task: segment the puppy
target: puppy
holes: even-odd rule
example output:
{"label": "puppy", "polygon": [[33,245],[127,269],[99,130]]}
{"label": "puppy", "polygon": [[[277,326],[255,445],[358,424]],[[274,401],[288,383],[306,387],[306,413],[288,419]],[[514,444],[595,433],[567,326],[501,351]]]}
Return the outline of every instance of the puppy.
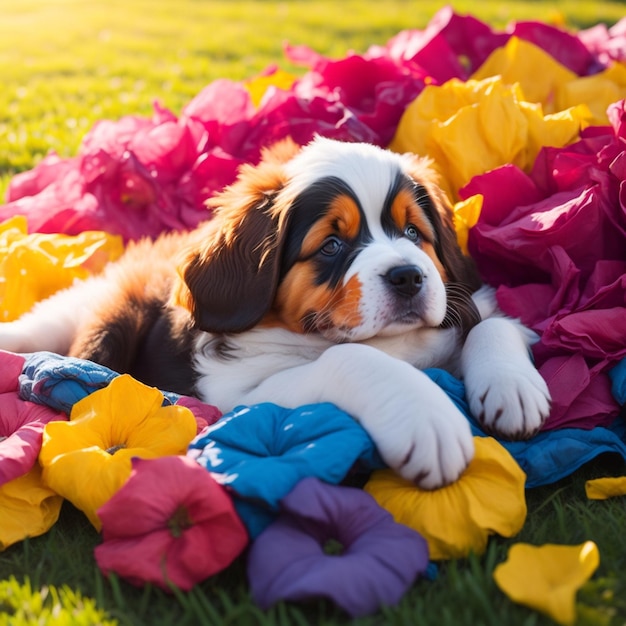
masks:
{"label": "puppy", "polygon": [[196,396],[226,412],[236,405],[267,401],[290,407],[321,401],[332,402],[359,420],[374,440],[384,460],[401,475],[426,489],[436,488],[456,480],[473,457],[473,441],[467,421],[443,391],[420,370],[426,367],[441,367],[464,379],[469,406],[486,430],[508,438],[526,438],[538,431],[549,411],[549,391],[528,356],[533,335],[519,323],[498,313],[492,290],[482,286],[471,259],[463,255],[456,242],[450,208],[427,161],[412,155],[400,155],[369,145],[318,138],[301,150],[287,141],[267,150],[258,166],[244,166],[237,181],[211,201],[216,216],[192,233],[174,234],[129,246],[123,258],[98,275],[54,295],[18,320],[0,326],[0,348],[16,352],[47,350],[93,360],[165,390]]}

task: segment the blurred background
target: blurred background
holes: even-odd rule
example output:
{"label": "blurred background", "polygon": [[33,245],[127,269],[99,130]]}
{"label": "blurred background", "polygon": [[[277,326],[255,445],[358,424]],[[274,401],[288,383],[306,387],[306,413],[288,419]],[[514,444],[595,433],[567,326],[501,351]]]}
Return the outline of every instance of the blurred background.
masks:
{"label": "blurred background", "polygon": [[[65,157],[74,155],[82,137],[97,119],[115,119],[127,114],[150,114],[155,99],[178,115],[182,107],[208,83],[220,77],[245,81],[273,65],[296,75],[306,70],[284,60],[283,44],[309,46],[321,54],[340,59],[350,51],[363,52],[371,45],[384,44],[402,29],[423,29],[443,3],[429,0],[343,0],[340,4],[333,0],[0,0],[0,190],[2,194],[12,174],[32,168],[50,149]],[[500,30],[513,20],[534,19],[574,29],[585,28],[600,22],[611,25],[625,15],[623,3],[604,0],[483,2],[458,0],[452,4],[456,12],[473,15]]]}

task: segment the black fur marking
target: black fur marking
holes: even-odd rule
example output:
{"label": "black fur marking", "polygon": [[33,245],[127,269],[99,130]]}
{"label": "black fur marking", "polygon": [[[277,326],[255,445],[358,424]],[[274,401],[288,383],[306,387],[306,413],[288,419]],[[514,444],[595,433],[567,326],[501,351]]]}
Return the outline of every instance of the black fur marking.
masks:
{"label": "black fur marking", "polygon": [[235,357],[236,348],[226,335],[217,335],[203,345],[202,350],[203,355],[208,359],[215,359],[223,361],[232,361]]}
{"label": "black fur marking", "polygon": [[404,236],[404,232],[392,217],[391,210],[394,201],[400,191],[404,189],[412,191],[416,184],[412,180],[402,173],[398,173],[392,185],[389,189],[387,193],[381,214],[381,225],[386,235],[391,238],[399,238]]}
{"label": "black fur marking", "polygon": [[456,327],[460,329],[464,339],[471,329],[481,321],[481,316],[471,296],[469,289],[463,285],[455,283],[448,283],[445,285],[446,291],[447,307],[444,319],[440,326],[442,328],[451,328]]}
{"label": "black fur marking", "polygon": [[[285,244],[282,268],[283,277],[297,262],[314,259],[315,263],[317,284],[328,284],[333,287],[340,283],[362,245],[371,240],[371,234],[367,226],[367,222],[357,197],[344,180],[331,176],[319,179],[312,184],[297,197],[293,203],[290,212],[289,233]],[[335,199],[341,195],[350,197],[361,214],[360,228],[356,237],[348,241],[342,239],[343,245],[338,253],[332,256],[327,256],[317,251],[306,257],[301,256],[301,250],[304,239],[314,224],[326,215]],[[338,229],[338,224],[334,224],[335,232],[330,234],[341,235]]]}
{"label": "black fur marking", "polygon": [[176,319],[172,315],[162,311],[155,321],[138,344],[136,358],[129,371],[131,375],[147,385],[153,386],[165,391],[171,391],[184,395],[193,396],[195,387],[196,375],[192,366],[191,355],[193,342],[196,334],[192,330],[190,321],[186,324]]}

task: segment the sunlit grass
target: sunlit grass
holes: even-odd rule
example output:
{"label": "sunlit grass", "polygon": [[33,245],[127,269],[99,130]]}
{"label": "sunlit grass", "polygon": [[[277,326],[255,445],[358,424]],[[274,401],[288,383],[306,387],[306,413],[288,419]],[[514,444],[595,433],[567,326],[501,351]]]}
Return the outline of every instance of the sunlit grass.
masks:
{"label": "sunlit grass", "polygon": [[[207,84],[217,78],[248,79],[274,63],[292,72],[303,72],[285,61],[282,43],[305,44],[330,57],[343,57],[350,50],[364,52],[371,44],[382,44],[403,28],[423,28],[442,4],[430,1],[316,0],[289,1],[213,0],[1,0],[0,11],[0,178],[30,168],[51,149],[64,156],[74,155],[82,137],[98,118],[116,119],[125,114],[149,115],[156,99],[176,113]],[[557,2],[472,2],[461,0],[453,4],[459,12],[474,14],[500,29],[513,19],[537,19],[581,28],[600,21],[613,23],[625,13],[621,4],[609,1]]]}

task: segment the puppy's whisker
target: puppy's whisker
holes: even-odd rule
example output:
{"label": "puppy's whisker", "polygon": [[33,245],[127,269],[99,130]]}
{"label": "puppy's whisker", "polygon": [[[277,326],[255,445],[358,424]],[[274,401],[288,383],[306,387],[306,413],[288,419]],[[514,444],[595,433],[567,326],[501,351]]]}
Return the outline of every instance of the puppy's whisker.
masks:
{"label": "puppy's whisker", "polygon": [[472,298],[471,290],[464,285],[457,283],[448,283],[445,285],[447,300],[447,307],[444,319],[440,326],[442,328],[458,328],[462,331],[462,336],[465,337],[473,327],[481,321],[480,314]]}
{"label": "puppy's whisker", "polygon": [[310,312],[302,322],[306,332],[314,332],[332,327],[339,328],[351,328],[358,324],[360,320],[360,314],[358,310],[345,310],[342,318],[337,320],[337,301],[340,299],[350,300],[353,295],[359,293],[357,289],[350,287],[346,288],[340,285],[333,288],[328,299],[323,306],[318,311]]}

